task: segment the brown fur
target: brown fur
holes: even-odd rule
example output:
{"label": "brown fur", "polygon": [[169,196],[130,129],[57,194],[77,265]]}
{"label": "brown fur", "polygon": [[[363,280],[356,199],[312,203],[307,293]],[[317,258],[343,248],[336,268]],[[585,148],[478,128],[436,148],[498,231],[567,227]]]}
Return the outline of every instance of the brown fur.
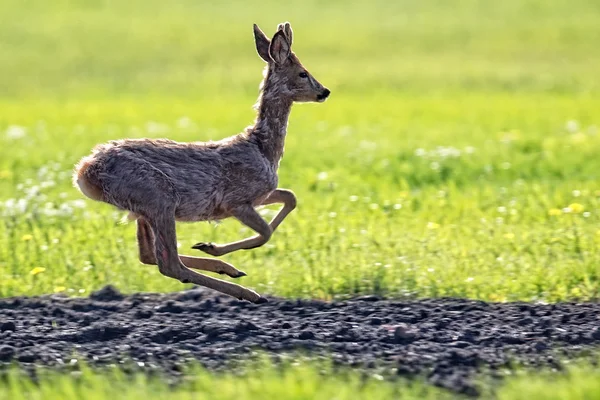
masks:
{"label": "brown fur", "polygon": [[85,176],[88,169],[93,160],[89,157],[85,157],[80,161],[76,167],[77,174],[74,176],[75,182],[79,187],[82,193],[88,197],[95,200],[99,201],[103,201],[103,192],[101,188],[88,181]]}
{"label": "brown fur", "polygon": [[[257,105],[258,113],[255,123],[240,134],[214,142],[197,142],[183,143],[165,139],[130,139],[118,140],[96,146],[91,153],[77,164],[73,179],[83,194],[95,200],[105,202],[130,212],[130,218],[136,220],[140,262],[148,264],[158,264],[159,270],[166,276],[212,288],[238,298],[260,303],[266,300],[255,292],[241,286],[192,272],[189,268],[226,274],[233,277],[244,276],[243,272],[220,260],[177,255],[175,221],[208,221],[234,217],[257,232],[257,236],[226,244],[199,243],[193,247],[217,257],[240,249],[256,248],[267,242],[276,228],[296,206],[296,199],[292,191],[277,188],[278,181],[277,172],[283,153],[288,119],[293,102],[324,101],[330,92],[309,74],[291,50],[293,32],[289,23],[279,24],[277,32],[270,41],[255,24],[254,31],[257,52],[267,63],[266,71]],[[284,206],[269,224],[263,220],[253,207],[281,202]]]}

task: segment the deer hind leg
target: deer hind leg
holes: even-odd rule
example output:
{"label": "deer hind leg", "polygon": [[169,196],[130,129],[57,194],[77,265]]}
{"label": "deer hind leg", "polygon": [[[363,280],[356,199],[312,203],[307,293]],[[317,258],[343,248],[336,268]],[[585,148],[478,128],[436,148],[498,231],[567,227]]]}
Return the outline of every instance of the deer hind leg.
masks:
{"label": "deer hind leg", "polygon": [[[225,274],[231,277],[236,278],[246,276],[246,273],[237,269],[233,265],[217,259],[203,258],[181,255],[179,255],[180,260],[186,267],[221,274]],[[139,252],[139,258],[141,263],[151,265],[157,265],[154,242],[155,238],[149,223],[141,217],[136,220],[137,228],[137,237]]]}
{"label": "deer hind leg", "polygon": [[196,257],[183,255],[178,255],[183,264],[188,268],[217,273],[223,275],[223,274],[233,278],[239,278],[247,275],[246,273],[236,268],[232,265],[221,260],[209,258]]}
{"label": "deer hind leg", "polygon": [[186,267],[181,261],[177,252],[177,246],[175,224],[175,220],[173,215],[164,214],[157,217],[148,219],[148,222],[152,228],[155,236],[155,241],[154,245],[156,258],[159,270],[163,275],[179,280],[183,283],[191,283],[209,288],[241,300],[246,300],[258,304],[267,302],[266,298],[249,289],[239,285],[218,279],[213,278],[194,272]]}
{"label": "deer hind leg", "polygon": [[198,243],[192,247],[214,256],[220,256],[241,249],[250,249],[262,246],[269,240],[272,234],[287,216],[296,206],[296,197],[292,191],[284,189],[276,189],[260,205],[265,205],[277,203],[283,203],[283,207],[268,225],[251,205],[244,206],[234,210],[233,214],[238,220],[258,233],[260,235],[233,242],[226,244]]}
{"label": "deer hind leg", "polygon": [[157,262],[155,253],[154,244],[155,239],[151,228],[147,221],[141,217],[136,220],[137,230],[137,238],[139,253],[139,259],[141,263],[149,265],[157,265]]}

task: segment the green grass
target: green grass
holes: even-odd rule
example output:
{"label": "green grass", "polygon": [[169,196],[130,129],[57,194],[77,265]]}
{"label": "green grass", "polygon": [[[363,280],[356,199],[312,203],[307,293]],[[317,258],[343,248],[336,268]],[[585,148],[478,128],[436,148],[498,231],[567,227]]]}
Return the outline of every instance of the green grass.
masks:
{"label": "green grass", "polygon": [[[250,275],[240,281],[262,292],[288,296],[330,297],[373,292],[395,295],[440,296],[464,296],[489,300],[555,300],[598,298],[599,256],[598,208],[600,203],[596,155],[600,147],[600,136],[588,132],[589,119],[581,133],[568,133],[563,126],[568,117],[585,120],[582,114],[600,111],[600,101],[590,100],[576,106],[571,99],[539,94],[538,100],[500,96],[486,100],[466,93],[467,108],[436,99],[413,97],[411,101],[401,95],[378,96],[379,104],[341,97],[323,105],[297,107],[292,115],[288,144],[281,168],[281,186],[295,190],[300,204],[265,247],[224,257]],[[27,137],[5,141],[0,157],[1,189],[5,217],[0,228],[0,295],[47,293],[62,288],[88,292],[109,282],[126,291],[181,289],[180,283],[162,277],[156,269],[138,264],[134,225],[117,225],[122,215],[107,205],[84,200],[70,185],[70,167],[97,142],[124,136],[167,136],[181,140],[221,137],[250,121],[249,100],[172,102],[163,99],[123,100],[78,103],[75,110],[55,104],[19,108],[12,106],[11,121],[27,128]],[[178,227],[182,253],[195,253],[188,247],[200,240],[225,242],[253,234],[233,220],[218,225],[186,224]],[[581,204],[585,212],[549,215],[574,203]],[[191,118],[199,128],[179,127],[181,115]],[[168,126],[169,132],[152,132],[152,119]],[[34,276],[29,273],[39,266],[46,270]],[[241,112],[226,116],[228,106]]]}
{"label": "green grass", "polygon": [[193,368],[186,372],[186,380],[173,387],[158,377],[150,378],[146,375],[128,376],[118,370],[100,373],[95,373],[86,368],[70,375],[44,372],[37,385],[24,378],[15,370],[10,373],[6,385],[0,385],[0,400],[22,400],[55,399],[67,400],[84,399],[96,400],[111,399],[118,393],[118,398],[126,400],[143,399],[177,399],[245,400],[262,399],[318,400],[391,399],[447,399],[452,398],[447,392],[427,386],[419,382],[402,381],[398,384],[382,381],[380,377],[369,377],[346,371],[335,373],[328,367],[311,364],[299,364],[276,368],[270,364],[259,365],[260,368],[254,368],[242,373],[212,374],[200,368]]}
{"label": "green grass", "polygon": [[[127,375],[117,369],[96,374],[84,366],[69,375],[40,370],[38,380],[35,384],[16,370],[10,371],[0,389],[0,400],[25,400],[50,399],[73,400],[78,399],[101,400],[118,398],[124,400],[183,399],[240,400],[278,400],[282,399],[297,400],[326,400],[385,399],[412,400],[466,398],[442,389],[423,384],[420,380],[412,381],[401,379],[394,381],[384,380],[379,376],[366,376],[347,371],[333,371],[330,367],[313,363],[297,363],[290,365],[276,367],[271,364],[264,364],[241,373],[212,374],[200,368],[192,368],[186,372],[186,380],[173,386],[158,377],[150,378],[146,375]],[[544,371],[535,373],[522,371],[505,379],[495,391],[483,390],[481,398],[495,398],[499,400],[541,399],[554,400],[592,400],[600,398],[600,369],[588,365],[580,364],[568,368],[563,372]]]}
{"label": "green grass", "polygon": [[530,371],[518,374],[516,377],[507,379],[506,383],[502,386],[497,395],[498,400],[523,400],[536,398],[550,400],[560,400],[564,399],[573,400],[595,400],[600,399],[600,370],[597,366],[579,364],[568,367],[566,373],[559,373],[547,371],[538,372],[534,373]]}

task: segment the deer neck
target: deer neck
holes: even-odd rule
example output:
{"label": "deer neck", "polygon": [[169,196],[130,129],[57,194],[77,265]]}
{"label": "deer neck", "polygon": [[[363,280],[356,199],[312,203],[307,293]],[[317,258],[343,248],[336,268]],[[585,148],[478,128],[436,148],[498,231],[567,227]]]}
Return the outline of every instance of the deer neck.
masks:
{"label": "deer neck", "polygon": [[258,145],[264,155],[274,166],[277,169],[284,152],[284,147],[287,130],[288,120],[293,102],[288,96],[277,89],[276,82],[271,82],[268,74],[263,85],[263,89],[259,98],[257,106],[258,112],[257,118],[250,135],[252,140]]}

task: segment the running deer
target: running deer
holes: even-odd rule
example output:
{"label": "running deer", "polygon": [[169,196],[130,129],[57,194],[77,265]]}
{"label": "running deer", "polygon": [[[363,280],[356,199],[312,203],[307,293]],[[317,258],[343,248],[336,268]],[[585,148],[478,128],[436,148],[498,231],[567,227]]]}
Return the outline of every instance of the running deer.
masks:
{"label": "running deer", "polygon": [[[218,259],[178,255],[176,233],[176,221],[210,221],[233,217],[259,234],[258,235],[226,244],[198,243],[192,247],[214,256],[221,256],[237,250],[256,248],[266,243],[283,220],[296,206],[296,197],[291,190],[277,188],[278,180],[277,172],[283,153],[288,120],[293,102],[324,102],[330,93],[305,68],[291,49],[293,37],[291,26],[288,22],[278,25],[277,31],[271,40],[254,24],[254,36],[257,53],[267,63],[257,106],[258,115],[253,126],[249,126],[241,133],[218,141],[181,143],[166,139],[123,139],[97,145],[89,156],[82,158],[75,168],[73,180],[83,194],[91,199],[107,203],[129,212],[129,219],[136,221],[140,262],[144,264],[157,265],[161,274],[181,281],[207,287],[242,300],[258,303],[267,302],[266,298],[245,287],[195,272],[191,269],[223,274],[236,278],[247,275],[232,265]],[[269,224],[262,219],[254,207],[281,202],[283,206]]]}

